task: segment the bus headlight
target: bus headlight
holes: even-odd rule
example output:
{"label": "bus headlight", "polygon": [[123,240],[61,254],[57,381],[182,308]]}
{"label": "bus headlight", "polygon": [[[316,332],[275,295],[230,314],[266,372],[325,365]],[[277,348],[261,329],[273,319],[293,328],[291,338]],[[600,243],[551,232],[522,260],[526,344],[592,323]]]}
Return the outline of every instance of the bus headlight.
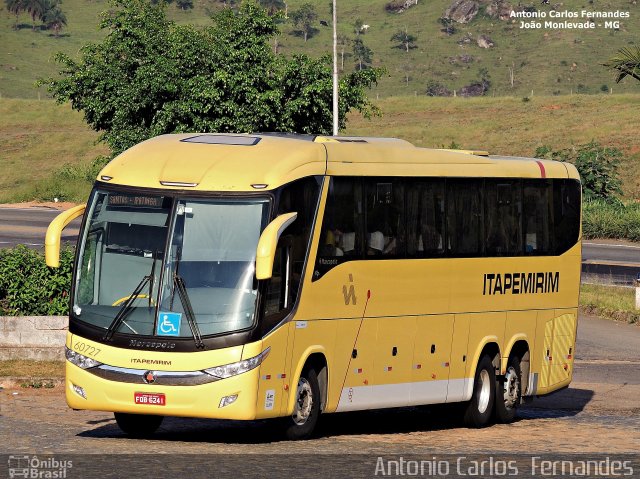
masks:
{"label": "bus headlight", "polygon": [[74,351],[65,346],[65,355],[67,360],[73,364],[83,369],[87,369],[95,367],[101,365],[102,363]]}
{"label": "bus headlight", "polygon": [[223,379],[238,375],[249,371],[259,366],[267,356],[271,348],[269,347],[257,356],[234,363],[205,369],[204,372],[218,378]]}

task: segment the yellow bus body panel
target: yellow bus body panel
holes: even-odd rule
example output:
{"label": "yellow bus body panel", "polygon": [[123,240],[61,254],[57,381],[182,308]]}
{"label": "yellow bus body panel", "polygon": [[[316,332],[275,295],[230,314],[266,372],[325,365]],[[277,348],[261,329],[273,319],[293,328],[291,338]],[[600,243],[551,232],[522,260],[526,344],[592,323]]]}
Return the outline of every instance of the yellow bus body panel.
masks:
{"label": "yellow bus body panel", "polygon": [[[521,340],[527,343],[529,362],[526,395],[546,394],[570,384],[573,370],[580,271],[581,240],[563,255],[544,257],[363,260],[341,263],[315,281],[313,275],[329,181],[325,181],[298,304],[288,318],[257,342],[218,350],[187,353],[119,349],[69,334],[66,346],[77,350],[88,345],[100,350],[94,359],[118,367],[173,371],[197,371],[254,357],[269,348],[269,354],[258,368],[237,376],[197,386],[163,386],[112,382],[67,363],[67,401],[72,408],[197,417],[251,419],[284,416],[293,412],[297,382],[310,355],[326,360],[327,387],[324,413],[405,405],[466,401],[471,397],[476,366],[485,346],[497,348],[499,372],[504,374],[512,348]],[[322,136],[312,141],[256,135],[230,135],[260,138],[255,146],[196,144],[182,141],[199,134],[166,135],[143,142],[118,156],[100,172],[97,180],[130,187],[203,192],[257,192],[256,184],[267,192],[305,176],[353,176],[567,178],[580,179],[574,166],[561,162],[489,156],[479,150],[451,151],[416,148],[406,142],[388,139],[366,139],[366,143]],[[521,272],[560,272],[560,288],[556,293],[483,295],[484,275],[488,272],[503,274]],[[135,405],[133,399],[134,392],[165,393],[166,406]],[[238,393],[237,401],[223,408],[218,407],[221,397]],[[84,387],[88,399],[80,398],[70,384]],[[166,182],[189,184],[194,186],[165,186]],[[151,363],[133,362],[141,358]]]}

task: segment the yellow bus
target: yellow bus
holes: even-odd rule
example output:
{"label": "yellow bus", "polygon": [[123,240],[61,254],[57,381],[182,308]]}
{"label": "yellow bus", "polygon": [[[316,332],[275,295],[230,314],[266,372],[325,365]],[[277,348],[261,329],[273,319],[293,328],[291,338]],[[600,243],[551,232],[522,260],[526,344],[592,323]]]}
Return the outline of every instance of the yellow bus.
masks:
{"label": "yellow bus", "polygon": [[70,408],[111,411],[123,431],[134,436],[154,433],[165,415],[242,420],[274,418],[289,439],[308,438],[322,413],[458,402],[467,425],[476,427],[513,421],[518,405],[528,397],[547,394],[569,385],[572,375],[581,263],[581,193],[578,173],[571,164],[525,158],[490,156],[487,152],[423,149],[398,139],[311,136],[278,134],[175,134],[152,138],[122,153],[100,172],[87,204],[64,212],[50,224],[46,240],[47,264],[58,265],[61,231],[74,218],[84,215],[76,252],[66,350],[66,399]]}

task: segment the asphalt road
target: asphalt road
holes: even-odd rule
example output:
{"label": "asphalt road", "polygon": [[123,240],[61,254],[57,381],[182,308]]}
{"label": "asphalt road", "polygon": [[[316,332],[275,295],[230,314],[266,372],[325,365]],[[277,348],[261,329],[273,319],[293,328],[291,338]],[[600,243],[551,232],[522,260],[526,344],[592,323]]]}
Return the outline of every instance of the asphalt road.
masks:
{"label": "asphalt road", "polygon": [[[18,244],[22,244],[34,248],[43,248],[46,231],[49,224],[61,211],[50,208],[5,208],[0,207],[0,248],[10,248]],[[79,230],[81,218],[77,218],[64,230],[62,238],[64,242],[75,244]]]}
{"label": "asphalt road", "polygon": [[640,273],[640,245],[636,244],[615,244],[612,242],[604,242],[595,240],[583,242],[582,261],[583,259],[583,280],[588,280],[603,281],[621,284],[632,284]]}

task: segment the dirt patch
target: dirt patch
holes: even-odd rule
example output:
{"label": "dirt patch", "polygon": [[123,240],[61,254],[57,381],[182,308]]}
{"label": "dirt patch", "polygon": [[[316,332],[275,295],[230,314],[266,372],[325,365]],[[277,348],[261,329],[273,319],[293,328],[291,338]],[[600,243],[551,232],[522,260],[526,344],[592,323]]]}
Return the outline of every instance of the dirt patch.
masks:
{"label": "dirt patch", "polygon": [[562,108],[561,106],[556,104],[552,104],[552,105],[543,106],[542,109],[545,110],[559,110]]}

